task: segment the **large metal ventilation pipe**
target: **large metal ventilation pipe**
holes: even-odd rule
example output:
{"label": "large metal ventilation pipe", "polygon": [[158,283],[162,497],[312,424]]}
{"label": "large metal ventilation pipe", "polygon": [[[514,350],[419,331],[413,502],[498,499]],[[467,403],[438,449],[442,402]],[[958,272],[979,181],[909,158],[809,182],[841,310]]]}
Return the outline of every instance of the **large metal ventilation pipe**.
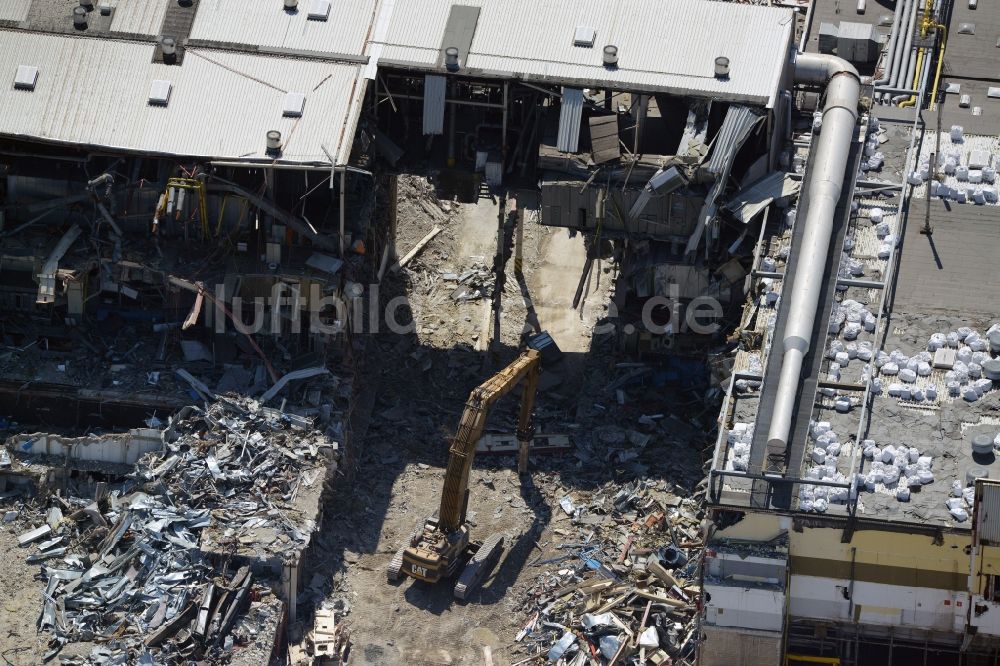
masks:
{"label": "large metal ventilation pipe", "polygon": [[910,9],[910,2],[915,0],[897,0],[889,40],[888,48],[884,62],[882,77],[872,82],[874,86],[883,86],[890,82],[893,71],[893,62],[896,51],[896,47],[900,32],[901,15]]}
{"label": "large metal ventilation pipe", "polygon": [[782,346],[782,364],[768,436],[768,449],[784,449],[787,445],[804,356],[809,349],[830,246],[835,212],[842,190],[857,119],[857,109],[860,96],[860,78],[856,69],[846,61],[835,55],[811,54],[797,54],[794,75],[796,83],[826,84],[826,99],[822,114],[821,132],[815,147],[816,153],[803,190],[808,192],[808,204],[805,218],[796,221],[796,225],[804,225],[799,247],[793,249],[798,255],[798,269],[789,296],[789,308]]}

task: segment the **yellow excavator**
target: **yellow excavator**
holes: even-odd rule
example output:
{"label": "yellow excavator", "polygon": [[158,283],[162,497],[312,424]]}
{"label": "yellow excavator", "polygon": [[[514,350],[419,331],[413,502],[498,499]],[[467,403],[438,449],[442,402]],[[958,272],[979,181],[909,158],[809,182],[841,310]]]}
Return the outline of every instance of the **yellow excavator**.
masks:
{"label": "yellow excavator", "polygon": [[508,366],[472,391],[466,405],[458,430],[452,440],[439,511],[417,528],[391,561],[387,573],[390,582],[398,581],[404,574],[426,582],[436,582],[454,575],[463,566],[454,588],[455,597],[463,600],[478,586],[499,560],[504,545],[502,534],[492,535],[480,543],[470,541],[470,526],[466,518],[469,494],[469,477],[478,442],[483,434],[490,407],[524,379],[516,437],[519,443],[519,469],[525,472],[528,452],[533,435],[532,415],[540,368],[540,352],[529,348]]}

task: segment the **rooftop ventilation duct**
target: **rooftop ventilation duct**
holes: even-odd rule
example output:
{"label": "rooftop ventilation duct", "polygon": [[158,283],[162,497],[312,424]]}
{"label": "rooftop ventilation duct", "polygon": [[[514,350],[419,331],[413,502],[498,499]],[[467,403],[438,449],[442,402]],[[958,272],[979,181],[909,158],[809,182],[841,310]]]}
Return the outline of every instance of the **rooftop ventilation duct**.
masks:
{"label": "rooftop ventilation duct", "polygon": [[460,68],[459,61],[459,50],[455,47],[448,47],[445,51],[445,62],[446,68],[450,71],[456,71]]}
{"label": "rooftop ventilation duct", "polygon": [[172,37],[162,37],[160,44],[163,56],[176,56],[176,39]]}
{"label": "rooftop ventilation duct", "polygon": [[272,130],[267,132],[266,137],[266,147],[268,155],[279,155],[281,148],[281,131]]}
{"label": "rooftop ventilation duct", "polygon": [[87,8],[80,6],[76,6],[73,11],[73,20],[74,26],[78,29],[83,29],[87,27]]}
{"label": "rooftop ventilation duct", "polygon": [[723,79],[729,78],[730,68],[730,61],[728,57],[720,57],[715,58],[714,65],[714,74],[716,78]]}
{"label": "rooftop ventilation duct", "polygon": [[614,45],[606,45],[603,50],[603,62],[605,66],[616,66],[618,62],[618,47]]}
{"label": "rooftop ventilation duct", "polygon": [[284,9],[287,11],[295,11],[297,8],[298,0],[284,0]]}
{"label": "rooftop ventilation duct", "polygon": [[[788,318],[781,346],[781,368],[768,435],[768,450],[786,450],[789,439],[795,402],[799,387],[804,356],[809,350],[831,241],[835,211],[842,192],[851,144],[857,120],[857,108],[860,96],[860,78],[856,69],[844,59],[826,54],[800,54],[796,57],[794,75],[795,83],[826,84],[826,100],[822,115],[822,130],[815,146],[816,158],[802,190],[809,192],[809,204],[805,217],[795,222],[804,226],[801,242],[791,250],[798,253],[800,270],[788,295],[789,303]],[[779,352],[776,345],[772,353]]]}

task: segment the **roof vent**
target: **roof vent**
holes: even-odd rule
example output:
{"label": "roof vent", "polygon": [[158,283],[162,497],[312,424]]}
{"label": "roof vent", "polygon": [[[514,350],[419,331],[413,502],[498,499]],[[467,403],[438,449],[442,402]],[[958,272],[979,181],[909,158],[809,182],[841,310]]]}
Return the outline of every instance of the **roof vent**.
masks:
{"label": "roof vent", "polygon": [[150,105],[166,106],[168,104],[172,88],[171,82],[166,80],[153,80],[150,89],[148,101]]}
{"label": "roof vent", "polygon": [[74,26],[78,29],[85,29],[87,26],[87,10],[83,7],[79,6],[73,9],[73,20]]}
{"label": "roof vent", "polygon": [[79,5],[84,8],[87,9],[93,7],[93,0],[79,0]]}
{"label": "roof vent", "polygon": [[307,20],[327,21],[330,12],[331,6],[330,0],[311,0]]}
{"label": "roof vent", "polygon": [[286,11],[293,12],[297,10],[298,0],[284,0],[284,8]]}
{"label": "roof vent", "polygon": [[618,48],[614,45],[606,45],[603,50],[603,62],[605,66],[616,66],[618,62]]}
{"label": "roof vent", "polygon": [[716,78],[725,79],[729,77],[730,67],[730,60],[726,57],[716,57],[714,63],[714,74]]}
{"label": "roof vent", "polygon": [[172,37],[163,37],[160,43],[162,52],[164,56],[176,56],[176,39]]}
{"label": "roof vent", "polygon": [[266,137],[267,154],[276,155],[280,153],[281,145],[281,131],[272,130],[267,132]]}
{"label": "roof vent", "polygon": [[34,66],[24,65],[19,65],[17,69],[14,81],[14,88],[22,90],[33,91],[37,82],[38,72],[38,68]]}
{"label": "roof vent", "polygon": [[285,94],[283,103],[282,114],[285,117],[301,117],[304,109],[305,97],[304,93],[289,92]]}
{"label": "roof vent", "polygon": [[446,68],[450,71],[456,71],[460,68],[459,61],[459,50],[455,47],[447,47],[445,50],[445,62]]}
{"label": "roof vent", "polygon": [[594,44],[596,39],[596,30],[594,27],[586,26],[577,26],[574,35],[574,46],[591,48]]}

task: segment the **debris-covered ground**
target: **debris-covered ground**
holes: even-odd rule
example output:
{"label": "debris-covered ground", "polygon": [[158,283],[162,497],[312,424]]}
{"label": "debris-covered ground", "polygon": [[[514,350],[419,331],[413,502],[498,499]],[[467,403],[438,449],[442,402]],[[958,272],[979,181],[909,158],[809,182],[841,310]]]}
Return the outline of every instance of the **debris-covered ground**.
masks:
{"label": "debris-covered ground", "polygon": [[[62,664],[174,664],[202,660],[213,663],[265,664],[271,656],[284,610],[277,596],[284,561],[295,562],[310,540],[319,515],[324,481],[336,466],[338,444],[314,427],[311,419],[266,408],[249,399],[222,396],[216,403],[182,409],[163,432],[164,450],[145,454],[123,481],[91,483],[21,502],[4,514],[4,541],[16,534],[19,548],[6,551],[42,589],[32,610],[15,595],[20,611],[33,618],[30,635],[23,620],[5,625],[11,664],[38,663],[40,643],[47,640],[45,661],[59,655]],[[8,465],[16,471],[38,465],[15,458]]]}
{"label": "debris-covered ground", "polygon": [[[435,202],[432,188],[401,183],[398,252],[402,255],[436,225],[444,228],[404,270],[384,283],[384,299],[402,293],[417,324],[412,335],[375,335],[365,340],[368,354],[363,376],[377,387],[365,439],[356,443],[359,458],[351,478],[338,483],[310,559],[301,594],[351,628],[351,664],[543,663],[555,645],[563,641],[563,663],[603,663],[600,650],[614,645],[630,658],[618,663],[692,663],[697,635],[695,616],[701,536],[698,486],[703,478],[701,450],[710,437],[717,406],[705,403],[705,385],[616,355],[609,335],[592,337],[613,287],[613,270],[591,276],[582,311],[571,306],[586,258],[583,238],[539,225],[530,214],[525,230],[524,300],[520,284],[510,276],[504,293],[500,343],[491,352],[477,346],[490,299],[453,298],[457,277],[493,261],[498,208],[484,200],[477,206]],[[501,563],[468,602],[457,602],[447,581],[434,586],[406,579],[395,585],[386,581],[386,566],[407,535],[439,506],[449,436],[457,425],[469,391],[514,357],[524,327],[549,331],[564,353],[560,361],[544,363],[535,412],[536,435],[564,435],[569,450],[532,456],[529,474],[519,478],[513,456],[478,455],[470,479],[469,513],[475,540],[503,532],[507,543]],[[489,421],[489,433],[513,433],[517,416],[517,395],[498,402]],[[293,633],[302,637],[301,647],[292,650],[292,663],[308,663],[313,625],[307,618]]]}

